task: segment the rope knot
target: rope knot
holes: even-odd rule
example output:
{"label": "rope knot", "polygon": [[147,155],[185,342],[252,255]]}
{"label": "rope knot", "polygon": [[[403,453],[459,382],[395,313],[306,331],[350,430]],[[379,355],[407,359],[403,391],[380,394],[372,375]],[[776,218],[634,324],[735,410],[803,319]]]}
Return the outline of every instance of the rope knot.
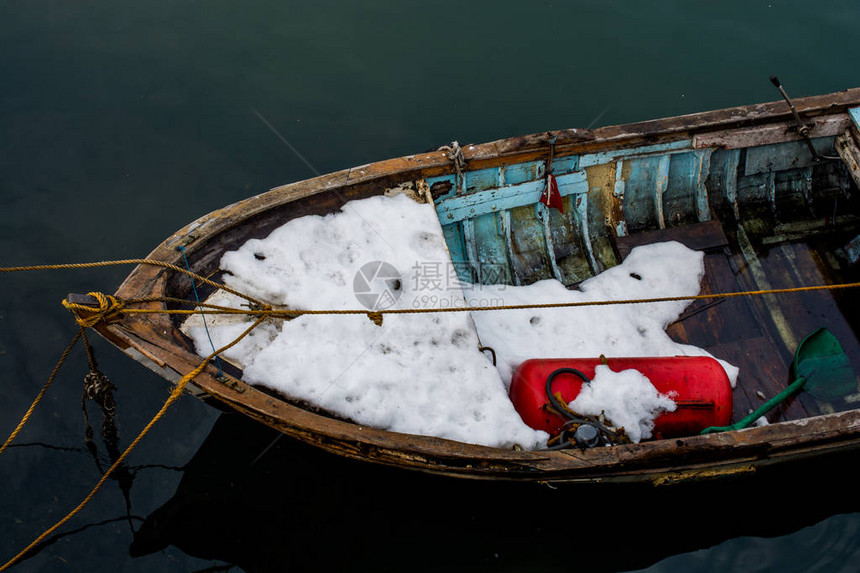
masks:
{"label": "rope knot", "polygon": [[119,299],[113,296],[98,292],[91,292],[86,295],[91,298],[92,302],[88,304],[81,302],[72,302],[67,299],[62,301],[63,306],[73,313],[79,325],[83,327],[90,327],[94,326],[100,322],[114,322],[120,320],[124,307],[124,303]]}
{"label": "rope knot", "polygon": [[457,141],[453,141],[448,145],[440,147],[439,151],[444,151],[448,159],[454,163],[455,169],[458,175],[466,168],[466,160],[461,147]]}

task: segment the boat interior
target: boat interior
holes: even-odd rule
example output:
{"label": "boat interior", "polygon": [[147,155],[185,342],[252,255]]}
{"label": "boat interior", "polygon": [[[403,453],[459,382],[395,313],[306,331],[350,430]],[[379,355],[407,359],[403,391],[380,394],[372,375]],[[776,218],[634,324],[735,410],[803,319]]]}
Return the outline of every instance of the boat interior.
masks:
{"label": "boat interior", "polygon": [[[767,290],[856,282],[859,278],[860,223],[857,185],[837,152],[835,135],[811,139],[816,156],[805,141],[798,139],[761,145],[714,147],[729,138],[719,134],[704,139],[633,148],[612,153],[565,157],[428,179],[456,269],[464,280],[481,283],[525,284],[553,277],[570,288],[620,261],[636,246],[671,240],[704,252],[706,265],[701,294]],[[791,383],[791,367],[797,344],[820,326],[831,330],[843,346],[855,372],[860,372],[860,345],[854,330],[859,320],[856,290],[824,290],[695,301],[667,331],[674,340],[703,348],[741,369],[734,395],[733,419],[740,420]],[[775,422],[853,409],[860,398],[856,386],[849,395],[825,402],[802,392],[770,412],[767,420]],[[562,196],[563,211],[539,203],[548,169],[555,175]],[[737,144],[747,143],[735,134]]]}
{"label": "boat interior", "polygon": [[[658,141],[570,155],[569,151],[556,154],[554,139],[548,139],[548,154],[537,159],[498,161],[488,168],[457,163],[456,172],[391,183],[390,187],[360,186],[306,196],[243,222],[241,232],[226,234],[195,257],[198,272],[218,279],[217,264],[224,251],[238,246],[237,237],[263,236],[293,217],[337,211],[345,199],[410,191],[434,203],[459,278],[479,284],[501,283],[520,285],[554,277],[573,290],[583,281],[620,262],[637,245],[672,240],[704,252],[706,269],[701,293],[726,293],[848,283],[860,280],[860,198],[856,176],[839,150],[858,128],[858,107],[849,114],[822,115],[811,122],[812,138],[801,138],[792,122],[668,137]],[[790,384],[792,359],[798,343],[820,326],[831,330],[842,344],[856,373],[860,371],[860,343],[855,332],[860,320],[856,289],[775,294],[695,301],[667,331],[676,341],[697,346],[741,368],[734,396],[734,420],[742,418]],[[770,412],[770,423],[853,409],[860,398],[856,384],[850,393],[827,402],[802,392]],[[540,201],[550,173],[556,178],[563,208],[551,208]],[[167,288],[179,297],[190,295],[187,277],[173,275]]]}

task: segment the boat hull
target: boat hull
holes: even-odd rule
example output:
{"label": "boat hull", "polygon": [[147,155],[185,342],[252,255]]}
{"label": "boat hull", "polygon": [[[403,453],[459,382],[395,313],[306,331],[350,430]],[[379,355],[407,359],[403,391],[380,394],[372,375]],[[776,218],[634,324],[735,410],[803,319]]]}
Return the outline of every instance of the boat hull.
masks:
{"label": "boat hull", "polygon": [[[453,161],[450,152],[438,151],[392,159],[279,187],[208,214],[170,236],[147,257],[170,264],[182,264],[181,246],[196,274],[217,277],[220,256],[251,238],[261,238],[292,218],[336,212],[344,202],[382,194],[406,193],[434,203],[453,259],[462,263],[462,277],[473,281],[524,284],[551,277],[571,286],[618,263],[634,245],[684,235],[689,246],[713,253],[724,247],[709,230],[723,223],[729,228],[725,242],[743,246],[744,222],[751,235],[765,226],[769,237],[823,233],[837,223],[849,233],[858,221],[852,200],[858,193],[850,160],[814,160],[783,101],[592,130],[564,130],[462,147],[465,163]],[[240,370],[227,368],[223,377],[213,365],[192,381],[196,395],[243,413],[294,438],[346,457],[458,477],[539,481],[647,481],[663,483],[737,475],[789,460],[840,453],[860,447],[860,410],[801,412],[765,427],[580,451],[514,451],[368,428],[309,409],[242,381]],[[174,382],[195,368],[201,360],[173,317],[162,314],[128,315],[119,322],[95,326],[106,339],[162,376]],[[851,155],[840,148],[842,140],[856,146],[860,89],[796,100],[797,111],[809,122],[812,141],[822,155]],[[115,292],[120,299],[155,297],[189,298],[191,286],[187,276],[163,267],[139,265]],[[541,207],[539,202],[547,171],[556,174],[565,213]],[[830,207],[836,197],[850,207],[831,217]],[[489,259],[498,271],[493,277],[480,272]],[[154,302],[143,305],[155,310],[171,308],[169,303]]]}

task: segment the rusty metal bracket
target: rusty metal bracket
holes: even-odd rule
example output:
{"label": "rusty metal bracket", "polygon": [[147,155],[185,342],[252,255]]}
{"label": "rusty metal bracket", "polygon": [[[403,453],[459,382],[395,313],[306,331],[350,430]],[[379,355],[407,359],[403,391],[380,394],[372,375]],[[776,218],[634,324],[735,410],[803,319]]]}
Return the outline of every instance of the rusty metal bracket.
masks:
{"label": "rusty metal bracket", "polygon": [[803,123],[794,105],[777,77],[773,74],[770,78],[771,83],[777,88],[782,96],[789,106],[792,114],[797,125],[798,132],[803,138],[815,162],[819,162],[821,160],[811,141],[809,134],[810,132],[810,126]]}
{"label": "rusty metal bracket", "polygon": [[222,373],[215,378],[227,387],[239,393],[244,393],[245,389],[244,385]]}

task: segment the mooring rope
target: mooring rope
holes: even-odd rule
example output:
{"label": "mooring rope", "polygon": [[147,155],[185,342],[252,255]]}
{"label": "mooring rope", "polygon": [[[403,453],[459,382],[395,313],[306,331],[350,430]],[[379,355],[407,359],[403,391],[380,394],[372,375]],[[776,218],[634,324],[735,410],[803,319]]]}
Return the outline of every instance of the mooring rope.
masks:
{"label": "mooring rope", "polygon": [[126,265],[134,264],[155,266],[165,268],[185,274],[204,283],[237,296],[259,306],[266,306],[264,303],[248,295],[233,289],[221,283],[216,282],[177,265],[154,259],[121,259],[115,260],[81,263],[54,264],[8,267],[0,267],[0,272],[5,273],[29,271],[76,269],[82,269]]}
{"label": "mooring rope", "polygon": [[4,452],[23,429],[37,406],[42,399],[54,380],[64,362],[68,357],[75,344],[79,341],[82,335],[83,329],[80,329],[66,348],[43,386],[17,426],[0,448],[0,455]]}
{"label": "mooring rope", "polygon": [[[304,315],[365,315],[380,325],[382,316],[392,314],[415,314],[561,308],[639,304],[716,299],[845,289],[860,287],[860,282],[745,291],[664,297],[549,303],[485,306],[463,306],[435,308],[413,308],[378,310],[374,311],[355,309],[275,309],[270,305],[255,298],[178,266],[152,259],[127,259],[90,263],[41,265],[14,267],[0,267],[0,272],[88,268],[127,264],[146,264],[163,267],[185,274],[206,284],[244,299],[251,303],[246,310],[169,297],[148,297],[123,301],[115,297],[97,292],[87,293],[98,300],[98,308],[64,300],[62,304],[75,313],[79,323],[85,326],[92,326],[102,321],[111,321],[124,314],[219,315],[234,315],[263,316],[292,319]],[[191,304],[201,308],[187,309],[172,309],[130,308],[126,305],[148,302]],[[82,318],[79,313],[85,314],[86,318]]]}
{"label": "mooring rope", "polygon": [[786,288],[664,297],[588,301],[520,304],[511,305],[392,309],[375,311],[355,309],[297,309],[279,310],[267,305],[257,308],[241,309],[208,304],[183,301],[201,307],[193,309],[174,309],[128,308],[134,302],[172,302],[177,299],[155,297],[124,302],[111,296],[95,292],[87,293],[99,300],[99,308],[63,301],[64,306],[76,313],[81,312],[87,314],[85,318],[77,317],[80,323],[90,326],[102,321],[109,321],[122,314],[220,315],[268,316],[272,318],[292,319],[304,315],[365,315],[379,324],[383,315],[465,312],[587,307],[687,301],[810,292],[826,290],[836,290],[860,287],[860,282],[826,285],[817,285]]}
{"label": "mooring rope", "polygon": [[163,405],[155,415],[104,474],[85,498],[69,513],[45,531],[26,547],[10,560],[0,567],[0,571],[6,570],[20,559],[83,509],[92,499],[114,471],[124,462],[131,452],[151,429],[166,413],[168,409],[181,395],[188,383],[198,375],[213,358],[234,346],[269,317],[263,314],[255,322],[233,341],[210,354],[193,370],[179,380]]}
{"label": "mooring rope", "polygon": [[[26,271],[91,268],[130,264],[159,266],[187,275],[203,283],[242,298],[250,303],[246,310],[169,297],[150,297],[124,300],[98,292],[87,293],[97,301],[97,307],[63,300],[63,305],[74,314],[81,330],[67,347],[45,384],[19,424],[0,449],[1,454],[18,435],[49,387],[74,346],[82,336],[85,328],[120,319],[123,315],[144,314],[172,314],[177,315],[206,314],[244,315],[257,317],[253,324],[233,341],[209,354],[198,366],[179,380],[161,408],[125,450],[114,462],[79,505],[38,537],[14,557],[0,567],[0,571],[6,570],[78,513],[87,505],[106,481],[122,464],[131,452],[181,395],[188,383],[201,373],[208,363],[237,344],[262,323],[271,318],[291,319],[303,315],[365,315],[378,325],[382,324],[383,316],[387,314],[422,314],[431,313],[560,308],[637,304],[729,298],[843,289],[860,287],[860,282],[737,292],[651,298],[509,305],[478,307],[466,307],[392,309],[376,311],[360,310],[321,310],[297,309],[279,310],[250,296],[176,265],[152,259],[125,259],[87,263],[0,267],[0,272],[8,273]],[[171,309],[129,308],[130,304],[154,303],[194,304],[195,309]]]}

